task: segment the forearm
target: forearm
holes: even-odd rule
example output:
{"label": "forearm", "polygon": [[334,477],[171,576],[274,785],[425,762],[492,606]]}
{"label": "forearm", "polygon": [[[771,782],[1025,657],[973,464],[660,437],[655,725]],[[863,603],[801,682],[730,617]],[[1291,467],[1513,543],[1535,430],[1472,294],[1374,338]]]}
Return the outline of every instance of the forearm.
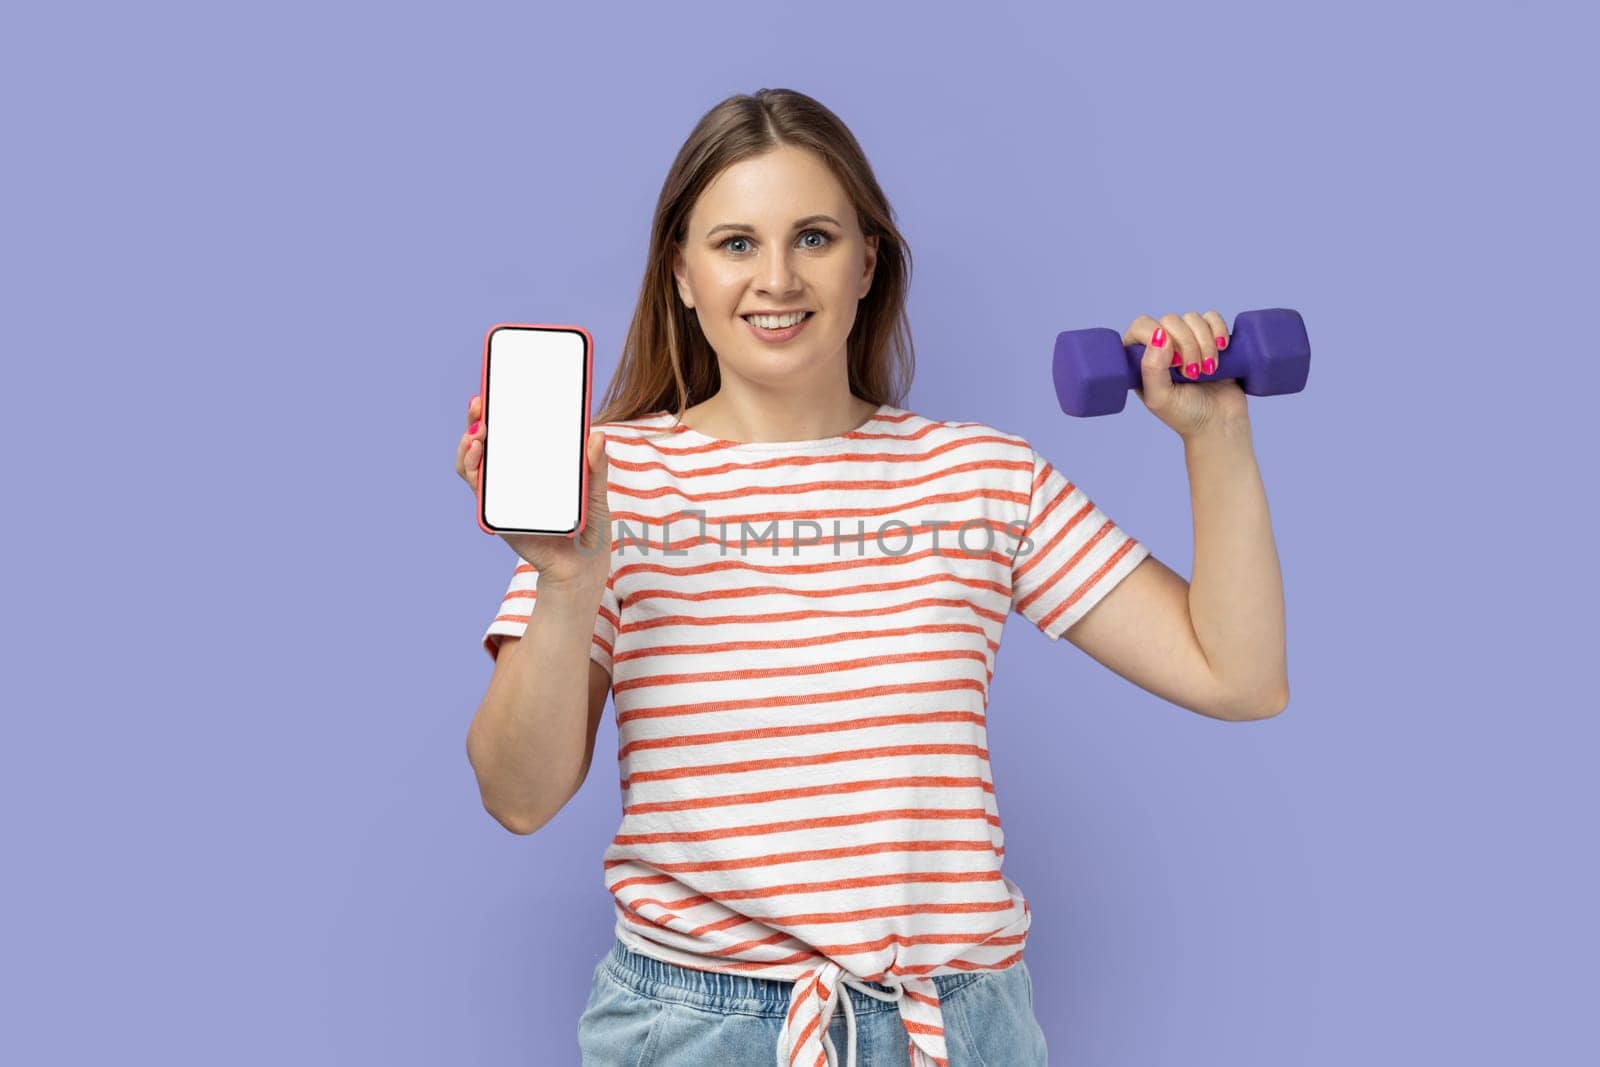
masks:
{"label": "forearm", "polygon": [[1191,621],[1212,672],[1247,712],[1258,713],[1280,710],[1288,697],[1284,600],[1281,573],[1271,527],[1265,491],[1255,456],[1249,422],[1211,429],[1184,441],[1191,492],[1195,540],[1193,573],[1188,596]]}
{"label": "forearm", "polygon": [[600,593],[540,585],[523,637],[501,647],[494,678],[468,730],[468,752],[486,809],[509,828],[526,833],[538,828],[564,806],[576,789],[587,745],[589,653]]}

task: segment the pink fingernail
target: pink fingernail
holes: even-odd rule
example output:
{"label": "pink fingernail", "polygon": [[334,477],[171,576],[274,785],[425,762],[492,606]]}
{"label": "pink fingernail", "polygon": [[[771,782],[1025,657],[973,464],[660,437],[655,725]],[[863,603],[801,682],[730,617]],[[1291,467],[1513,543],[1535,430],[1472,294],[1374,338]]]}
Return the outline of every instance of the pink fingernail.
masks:
{"label": "pink fingernail", "polygon": [[1224,350],[1227,346],[1227,338],[1224,336],[1220,336],[1216,338],[1216,343],[1219,350]]}
{"label": "pink fingernail", "polygon": [[1184,376],[1195,380],[1199,375],[1199,369],[1197,364],[1189,363],[1184,367]]}
{"label": "pink fingernail", "polygon": [[475,434],[481,424],[481,421],[475,421],[469,429],[469,435]]}
{"label": "pink fingernail", "polygon": [[1206,359],[1202,361],[1201,368],[1202,373],[1209,374],[1215,370],[1216,364],[1216,360],[1208,356]]}
{"label": "pink fingernail", "polygon": [[1166,339],[1164,330],[1159,326],[1152,336],[1151,346],[1158,348],[1164,346]]}
{"label": "pink fingernail", "polygon": [[1180,353],[1176,351],[1174,351],[1170,366],[1177,367],[1182,364],[1182,357]]}

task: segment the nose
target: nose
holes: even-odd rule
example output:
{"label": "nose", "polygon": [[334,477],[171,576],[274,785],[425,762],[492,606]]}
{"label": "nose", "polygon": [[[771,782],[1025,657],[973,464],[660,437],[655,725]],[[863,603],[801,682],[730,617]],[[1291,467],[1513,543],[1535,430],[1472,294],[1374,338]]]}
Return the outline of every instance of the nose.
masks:
{"label": "nose", "polygon": [[772,294],[783,294],[792,292],[796,287],[797,277],[789,261],[788,254],[784,252],[765,257],[763,266],[758,272],[757,280],[762,292]]}

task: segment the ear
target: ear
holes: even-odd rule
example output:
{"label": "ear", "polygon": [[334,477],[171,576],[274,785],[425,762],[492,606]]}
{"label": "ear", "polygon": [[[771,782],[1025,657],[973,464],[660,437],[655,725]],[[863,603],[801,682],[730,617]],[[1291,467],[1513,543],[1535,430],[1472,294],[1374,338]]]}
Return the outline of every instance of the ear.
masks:
{"label": "ear", "polygon": [[874,276],[878,244],[878,235],[872,235],[865,238],[866,247],[865,266],[858,299],[864,298],[870,290],[871,283]]}
{"label": "ear", "polygon": [[679,296],[687,308],[692,310],[694,306],[692,290],[683,271],[681,251],[675,248],[673,252],[673,271]]}

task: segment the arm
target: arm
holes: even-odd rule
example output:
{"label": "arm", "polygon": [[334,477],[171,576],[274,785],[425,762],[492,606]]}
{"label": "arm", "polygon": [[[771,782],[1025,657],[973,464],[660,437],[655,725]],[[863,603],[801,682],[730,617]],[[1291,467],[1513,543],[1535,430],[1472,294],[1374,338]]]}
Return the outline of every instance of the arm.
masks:
{"label": "arm", "polygon": [[1151,555],[1062,635],[1103,665],[1155,695],[1197,713],[1228,721],[1245,721],[1272,716],[1287,706],[1282,587],[1262,486],[1246,424],[1185,440],[1195,524],[1195,581],[1191,584]]}
{"label": "arm", "polygon": [[522,638],[501,637],[488,690],[468,729],[467,750],[486,809],[506,828],[517,834],[531,834],[551,819],[574,795],[586,775],[601,714],[610,685],[610,675],[588,656],[599,595],[542,586]]}
{"label": "arm", "polygon": [[1211,669],[1237,700],[1247,718],[1268,717],[1282,711],[1288,702],[1284,594],[1266,497],[1255,455],[1249,421],[1239,419],[1184,439],[1191,490],[1195,542],[1194,569],[1187,604],[1197,638]]}

